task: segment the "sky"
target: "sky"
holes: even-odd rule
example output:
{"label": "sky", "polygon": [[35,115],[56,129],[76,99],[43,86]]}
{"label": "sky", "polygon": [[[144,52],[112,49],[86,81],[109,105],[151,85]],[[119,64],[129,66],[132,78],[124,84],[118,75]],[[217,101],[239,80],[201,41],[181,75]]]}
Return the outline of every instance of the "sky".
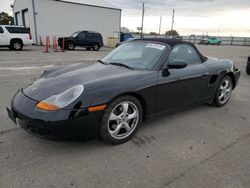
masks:
{"label": "sky", "polygon": [[[196,34],[206,34],[218,36],[237,36],[250,37],[250,26],[249,22],[250,16],[250,0],[105,0],[122,9],[122,26],[128,28],[132,31],[137,31],[136,29],[141,26],[141,16],[142,2],[145,2],[145,13],[144,32],[159,32],[160,18],[162,15],[162,23],[161,32],[163,33],[171,28],[172,10],[175,9],[175,16],[174,29],[183,35]],[[5,11],[12,13],[10,6],[12,0],[0,0],[0,11]]]}

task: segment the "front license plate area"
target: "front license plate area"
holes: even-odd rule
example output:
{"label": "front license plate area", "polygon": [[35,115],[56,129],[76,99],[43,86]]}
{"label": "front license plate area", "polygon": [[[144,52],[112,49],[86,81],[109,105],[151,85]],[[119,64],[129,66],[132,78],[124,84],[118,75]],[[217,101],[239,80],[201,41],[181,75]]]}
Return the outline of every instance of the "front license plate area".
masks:
{"label": "front license plate area", "polygon": [[9,118],[16,124],[17,124],[16,118],[13,112],[13,111],[8,108],[6,108],[8,115]]}

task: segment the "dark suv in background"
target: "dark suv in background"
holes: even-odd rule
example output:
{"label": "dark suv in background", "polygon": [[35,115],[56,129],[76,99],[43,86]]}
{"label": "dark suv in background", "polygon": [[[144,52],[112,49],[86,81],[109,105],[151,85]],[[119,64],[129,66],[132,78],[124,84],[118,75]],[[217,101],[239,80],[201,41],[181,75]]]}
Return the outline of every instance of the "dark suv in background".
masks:
{"label": "dark suv in background", "polygon": [[58,39],[58,43],[61,48],[64,46],[62,44],[63,38],[65,43],[64,48],[67,50],[74,50],[76,46],[84,47],[88,50],[94,49],[92,50],[96,51],[100,50],[101,47],[103,47],[103,38],[101,34],[97,32],[87,31],[79,31],[77,32],[76,32],[69,37],[61,38]]}

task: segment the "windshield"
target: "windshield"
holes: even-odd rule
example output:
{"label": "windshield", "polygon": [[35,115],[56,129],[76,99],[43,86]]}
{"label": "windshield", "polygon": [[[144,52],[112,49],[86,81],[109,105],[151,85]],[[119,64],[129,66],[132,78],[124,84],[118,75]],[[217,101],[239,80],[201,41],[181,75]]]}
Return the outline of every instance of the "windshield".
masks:
{"label": "windshield", "polygon": [[161,44],[146,42],[148,43],[142,42],[132,42],[130,43],[126,43],[118,47],[110,53],[105,57],[101,60],[105,63],[108,64],[124,65],[133,69],[144,69],[149,70],[153,68],[153,67],[160,58],[167,48],[167,46]]}
{"label": "windshield", "polygon": [[74,33],[70,36],[72,37],[76,37],[80,32],[81,31],[78,31]]}

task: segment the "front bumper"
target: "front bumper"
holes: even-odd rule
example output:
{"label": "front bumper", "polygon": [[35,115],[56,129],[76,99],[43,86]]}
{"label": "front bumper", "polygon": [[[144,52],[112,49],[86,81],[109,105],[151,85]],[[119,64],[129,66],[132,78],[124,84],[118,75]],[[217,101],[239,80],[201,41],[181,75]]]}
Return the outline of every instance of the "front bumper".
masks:
{"label": "front bumper", "polygon": [[23,129],[29,133],[39,137],[51,139],[69,139],[74,138],[86,140],[95,139],[98,137],[98,128],[100,120],[102,116],[103,111],[95,112],[90,112],[86,109],[66,110],[60,110],[52,112],[49,112],[37,109],[35,106],[38,102],[31,99],[26,96],[20,91],[13,99],[12,102],[11,109],[7,109],[10,118],[16,123],[20,125]]}

